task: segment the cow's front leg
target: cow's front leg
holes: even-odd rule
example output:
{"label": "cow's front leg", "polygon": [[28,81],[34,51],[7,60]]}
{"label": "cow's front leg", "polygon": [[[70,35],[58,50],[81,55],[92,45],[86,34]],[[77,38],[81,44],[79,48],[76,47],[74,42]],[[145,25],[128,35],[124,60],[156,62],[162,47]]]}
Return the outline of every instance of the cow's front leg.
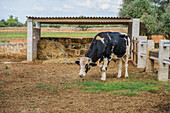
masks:
{"label": "cow's front leg", "polygon": [[101,79],[102,81],[106,81],[106,74],[108,62],[108,58],[104,58],[104,62],[103,66],[101,70],[102,71],[101,74]]}
{"label": "cow's front leg", "polygon": [[121,77],[122,69],[122,58],[119,59],[118,70],[118,74],[117,78],[120,78]]}

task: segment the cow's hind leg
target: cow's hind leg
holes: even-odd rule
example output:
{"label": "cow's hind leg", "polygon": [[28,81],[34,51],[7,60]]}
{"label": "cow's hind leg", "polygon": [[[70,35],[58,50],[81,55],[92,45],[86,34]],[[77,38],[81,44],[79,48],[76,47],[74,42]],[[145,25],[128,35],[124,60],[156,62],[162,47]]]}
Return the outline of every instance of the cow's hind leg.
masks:
{"label": "cow's hind leg", "polygon": [[127,54],[125,61],[125,78],[128,78],[128,58],[129,56]]}
{"label": "cow's hind leg", "polygon": [[101,78],[99,78],[103,81],[106,81],[106,74],[108,62],[108,58],[104,58],[104,62],[103,66],[101,70],[102,71],[101,74]]}
{"label": "cow's hind leg", "polygon": [[126,54],[125,65],[125,78],[128,78],[128,62],[130,51],[130,40],[129,42],[129,46],[127,46]]}
{"label": "cow's hind leg", "polygon": [[118,70],[118,74],[117,78],[120,78],[121,77],[122,69],[122,58],[119,59]]}

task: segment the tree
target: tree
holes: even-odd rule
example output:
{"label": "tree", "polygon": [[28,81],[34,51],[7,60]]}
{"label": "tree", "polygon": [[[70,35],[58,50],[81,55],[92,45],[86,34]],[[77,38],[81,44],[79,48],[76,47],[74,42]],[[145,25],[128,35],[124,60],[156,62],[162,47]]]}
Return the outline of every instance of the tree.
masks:
{"label": "tree", "polygon": [[[167,11],[165,9],[167,8],[168,4],[168,0],[123,0],[122,9],[120,9],[119,16],[122,17],[140,18],[144,24],[143,28],[147,29],[147,32],[144,34],[149,36],[155,34],[165,34],[165,33],[162,27],[160,27],[164,25],[167,26],[168,21],[169,18],[168,18],[167,14],[163,14]],[[161,22],[161,26],[160,24]],[[165,27],[167,28],[169,27]],[[167,29],[166,30],[167,32]]]}
{"label": "tree", "polygon": [[12,27],[22,27],[23,25],[20,21],[19,23],[18,17],[13,18],[15,17],[13,15],[9,15],[9,19],[7,19],[6,24],[7,22],[7,26]]}
{"label": "tree", "polygon": [[164,12],[161,16],[161,20],[162,20],[159,25],[160,29],[161,27],[160,31],[162,35],[166,38],[170,40],[170,5],[166,8],[165,13]]}
{"label": "tree", "polygon": [[7,25],[7,23],[3,18],[0,22],[0,27],[6,27]]}

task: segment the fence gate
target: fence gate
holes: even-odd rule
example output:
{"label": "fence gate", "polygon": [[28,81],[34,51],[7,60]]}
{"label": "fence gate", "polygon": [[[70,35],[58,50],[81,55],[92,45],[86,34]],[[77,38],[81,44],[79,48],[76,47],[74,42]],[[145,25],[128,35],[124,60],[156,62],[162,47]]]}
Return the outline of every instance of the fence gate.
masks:
{"label": "fence gate", "polygon": [[131,55],[132,59],[131,57],[132,60],[132,63],[136,66],[137,66],[138,54],[138,39],[135,37],[133,37],[132,44],[132,50]]}

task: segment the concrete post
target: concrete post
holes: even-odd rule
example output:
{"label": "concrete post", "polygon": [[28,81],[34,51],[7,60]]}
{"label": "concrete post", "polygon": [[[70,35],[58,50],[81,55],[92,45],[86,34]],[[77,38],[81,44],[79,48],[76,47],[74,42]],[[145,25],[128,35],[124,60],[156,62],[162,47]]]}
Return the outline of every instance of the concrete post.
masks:
{"label": "concrete post", "polygon": [[36,28],[39,29],[39,35],[38,38],[37,36],[38,40],[40,40],[41,34],[41,26],[40,22],[36,22]]}
{"label": "concrete post", "polygon": [[[138,38],[139,37],[140,29],[140,19],[133,19],[132,23],[129,23],[128,28],[128,35],[129,33],[133,41],[134,38]],[[131,59],[133,59],[133,54],[134,54],[132,51],[131,55]],[[133,47],[133,43],[132,46],[131,47]],[[132,49],[133,49],[134,48],[132,48]]]}
{"label": "concrete post", "polygon": [[140,36],[138,39],[138,56],[137,60],[138,58],[137,63],[137,68],[145,68],[146,64],[147,52],[147,36]]}
{"label": "concrete post", "polygon": [[154,70],[154,60],[149,58],[149,51],[150,51],[155,48],[155,44],[154,40],[148,40],[147,43],[147,54],[146,67],[146,72],[153,72]]}
{"label": "concrete post", "polygon": [[132,38],[135,37],[139,37],[140,29],[140,19],[133,19],[132,28]]}
{"label": "concrete post", "polygon": [[159,51],[158,66],[158,80],[161,81],[168,81],[169,66],[168,64],[164,63],[163,62],[164,59],[169,59],[169,55],[170,49],[169,50],[170,47],[168,47],[164,46],[165,41],[166,42],[170,42],[170,40],[160,40],[159,43]]}
{"label": "concrete post", "polygon": [[27,19],[27,61],[33,61],[33,23],[32,19]]}
{"label": "concrete post", "polygon": [[36,22],[36,28],[39,29],[41,28],[41,26],[40,22]]}

